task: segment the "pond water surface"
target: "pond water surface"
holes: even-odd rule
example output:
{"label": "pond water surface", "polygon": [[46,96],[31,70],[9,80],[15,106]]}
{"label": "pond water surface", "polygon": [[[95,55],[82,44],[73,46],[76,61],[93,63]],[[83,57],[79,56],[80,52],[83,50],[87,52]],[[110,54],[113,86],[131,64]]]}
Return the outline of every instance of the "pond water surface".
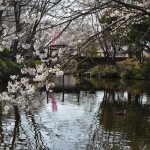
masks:
{"label": "pond water surface", "polygon": [[26,111],[15,107],[6,115],[0,115],[0,150],[66,150],[150,150],[150,87],[150,83],[142,81],[135,82],[131,81],[111,80],[103,80],[86,79],[82,80],[78,80],[79,85],[71,86],[70,90],[59,91],[57,90],[47,96],[45,92],[38,93],[33,104],[33,109]]}

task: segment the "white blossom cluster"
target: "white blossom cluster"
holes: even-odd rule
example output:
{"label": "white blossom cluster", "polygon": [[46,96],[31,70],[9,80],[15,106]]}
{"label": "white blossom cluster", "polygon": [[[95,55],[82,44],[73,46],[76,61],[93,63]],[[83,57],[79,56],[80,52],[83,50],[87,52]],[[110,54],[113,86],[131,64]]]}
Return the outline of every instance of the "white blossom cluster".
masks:
{"label": "white blossom cluster", "polygon": [[32,15],[28,14],[24,14],[20,17],[22,17],[22,21],[28,24],[28,23],[31,24],[35,22],[35,21],[40,19],[41,15],[41,12],[37,12],[39,13],[30,14]]}
{"label": "white blossom cluster", "polygon": [[17,56],[16,54],[16,61],[19,65],[20,64],[24,62],[24,57],[18,54]]}
{"label": "white blossom cluster", "polygon": [[[46,90],[51,92],[53,87],[54,87],[54,83],[50,81],[46,80],[48,79],[48,75],[50,75],[50,73],[55,73],[55,71],[57,75],[61,75],[64,73],[58,69],[58,66],[53,69],[49,69],[49,73],[44,66],[40,65],[39,64],[36,68],[36,70],[33,68],[26,68],[23,70],[22,71],[23,74],[28,74],[33,75],[34,73],[34,77],[32,81],[31,78],[27,77],[23,77],[21,78],[18,76],[14,76],[16,75],[11,76],[11,81],[8,82],[8,87],[7,85],[8,92],[2,92],[0,95],[0,100],[6,103],[6,102],[10,102],[21,107],[22,108],[28,107],[30,104],[30,103],[34,97],[35,93],[38,90],[36,89],[43,87],[45,84]],[[6,105],[3,112],[5,115],[8,111],[10,106]]]}
{"label": "white blossom cluster", "polygon": [[0,11],[3,11],[8,5],[8,4],[7,0],[5,2],[5,4],[3,0],[0,0]]}

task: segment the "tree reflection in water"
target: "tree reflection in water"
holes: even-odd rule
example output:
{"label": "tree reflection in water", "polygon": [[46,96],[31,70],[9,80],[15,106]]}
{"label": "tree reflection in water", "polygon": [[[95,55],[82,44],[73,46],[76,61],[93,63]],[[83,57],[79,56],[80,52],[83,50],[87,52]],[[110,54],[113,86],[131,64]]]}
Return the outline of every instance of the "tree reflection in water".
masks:
{"label": "tree reflection in water", "polygon": [[[142,82],[134,83],[130,81],[126,82],[121,81],[91,80],[93,79],[87,80],[86,78],[86,82],[80,81],[81,85],[78,85],[82,90],[73,91],[72,93],[67,93],[64,91],[61,93],[54,93],[49,99],[41,100],[40,102],[35,100],[34,109],[28,111],[20,111],[15,105],[12,110],[13,115],[10,114],[6,115],[0,115],[0,149],[8,149],[12,150],[21,149],[35,150],[33,149],[42,150],[55,149],[55,143],[58,144],[57,141],[61,142],[62,145],[66,146],[65,142],[72,136],[71,142],[75,143],[75,147],[71,147],[72,150],[80,149],[79,147],[84,147],[81,149],[89,150],[150,150],[150,96],[150,89],[148,89],[150,84]],[[122,115],[117,115],[117,112],[122,112],[126,109],[126,113]],[[78,114],[80,110],[81,114],[79,116]],[[85,145],[82,145],[84,140]],[[59,96],[60,101],[57,100]],[[64,109],[70,110],[68,112]],[[42,106],[46,104],[46,107]],[[63,118],[64,115],[67,118]],[[63,137],[66,137],[64,141]],[[90,92],[95,91],[97,92]]]}
{"label": "tree reflection in water", "polygon": [[[89,145],[88,145],[87,149],[91,149],[118,150],[124,150],[128,149],[135,150],[150,150],[150,119],[150,102],[148,94],[145,98],[144,93],[141,93],[135,89],[127,91],[125,91],[118,86],[116,86],[112,88],[108,88],[105,86],[103,86],[104,89],[103,100],[101,103],[99,112],[98,116],[100,124],[95,131],[95,133],[93,137],[93,143]],[[124,109],[126,113],[122,113],[124,112]],[[122,115],[117,115],[120,113]],[[101,88],[103,87],[98,87]]]}
{"label": "tree reflection in water", "polygon": [[[24,114],[22,111],[20,114],[20,111],[18,107],[16,106],[13,107],[15,108],[11,110],[11,114],[5,115],[3,118],[1,114],[0,117],[0,130],[1,128],[0,137],[0,141],[1,141],[0,145],[0,149],[7,149],[12,150],[21,149],[19,150],[26,149],[31,150],[35,149],[40,150],[38,149],[46,150],[47,148],[45,144],[45,142],[43,142],[43,138],[39,127],[37,122],[36,121],[35,117],[36,115],[35,113],[30,111],[28,112],[25,111]],[[26,121],[26,125],[21,123],[25,123]],[[13,116],[10,115],[14,114],[13,115]]]}

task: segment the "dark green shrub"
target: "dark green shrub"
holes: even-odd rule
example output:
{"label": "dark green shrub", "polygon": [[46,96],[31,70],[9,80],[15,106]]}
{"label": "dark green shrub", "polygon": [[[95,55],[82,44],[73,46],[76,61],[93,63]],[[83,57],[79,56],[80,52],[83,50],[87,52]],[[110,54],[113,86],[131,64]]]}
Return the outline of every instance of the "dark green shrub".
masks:
{"label": "dark green shrub", "polygon": [[8,58],[6,59],[10,58],[10,49],[6,47],[5,47],[3,51],[4,52],[0,52],[0,58]]}
{"label": "dark green shrub", "polygon": [[80,62],[79,64],[78,62],[77,69],[77,70],[82,69],[84,69],[89,68],[89,67],[91,64],[87,62]]}
{"label": "dark green shrub", "polygon": [[100,71],[100,65],[98,65],[94,66],[94,67],[90,69],[91,75],[97,75]]}
{"label": "dark green shrub", "polygon": [[113,65],[106,65],[103,69],[102,71],[102,75],[100,76],[108,78],[111,77],[109,78],[113,77],[111,78],[118,77],[119,77],[120,71],[120,70],[117,66]]}
{"label": "dark green shrub", "polygon": [[142,64],[139,64],[135,65],[135,66],[133,70],[133,74],[135,79],[144,79],[143,73],[142,70]]}
{"label": "dark green shrub", "polygon": [[150,62],[145,63],[143,64],[141,69],[142,69],[144,77],[148,79],[150,79]]}
{"label": "dark green shrub", "polygon": [[8,62],[9,71],[10,73],[15,74],[19,74],[20,72],[20,68],[19,70],[20,66],[15,62],[11,61]]}
{"label": "dark green shrub", "polygon": [[7,82],[9,79],[10,75],[14,75],[15,73],[15,75],[20,73],[19,65],[12,61],[8,61],[0,60],[0,74],[1,72],[0,78],[1,82]]}
{"label": "dark green shrub", "polygon": [[119,77],[120,72],[120,68],[117,67],[119,66],[111,65],[96,65],[96,66],[90,69],[91,75],[95,75],[93,76],[98,75],[101,77],[106,78],[104,77],[108,78],[111,77],[109,78],[113,77],[111,78],[118,77]]}

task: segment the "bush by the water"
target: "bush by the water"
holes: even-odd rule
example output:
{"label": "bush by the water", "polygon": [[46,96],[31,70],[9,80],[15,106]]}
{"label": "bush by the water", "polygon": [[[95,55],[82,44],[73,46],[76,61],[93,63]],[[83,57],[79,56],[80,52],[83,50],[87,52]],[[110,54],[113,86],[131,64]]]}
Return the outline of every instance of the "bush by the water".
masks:
{"label": "bush by the water", "polygon": [[103,78],[104,77],[108,78],[113,77],[111,78],[118,77],[119,77],[120,69],[118,66],[112,65],[96,65],[96,66],[90,69],[91,75],[93,76],[97,76],[98,75]]}
{"label": "bush by the water", "polygon": [[134,78],[139,79],[150,79],[150,62],[146,62],[148,63],[139,64],[135,66],[133,72]]}
{"label": "bush by the water", "polygon": [[150,79],[150,61],[146,62],[141,64],[136,61],[132,61],[134,62],[125,62],[121,64],[115,65],[97,65],[93,67],[90,69],[89,70],[92,76],[98,76],[104,78],[110,78],[119,77],[129,79]]}
{"label": "bush by the water", "polygon": [[121,70],[121,77],[123,78],[138,79],[150,79],[149,75],[150,73],[150,61],[142,62],[144,63],[138,63],[140,62],[133,59],[128,59],[124,61],[120,64],[118,65],[120,65],[122,69]]}

